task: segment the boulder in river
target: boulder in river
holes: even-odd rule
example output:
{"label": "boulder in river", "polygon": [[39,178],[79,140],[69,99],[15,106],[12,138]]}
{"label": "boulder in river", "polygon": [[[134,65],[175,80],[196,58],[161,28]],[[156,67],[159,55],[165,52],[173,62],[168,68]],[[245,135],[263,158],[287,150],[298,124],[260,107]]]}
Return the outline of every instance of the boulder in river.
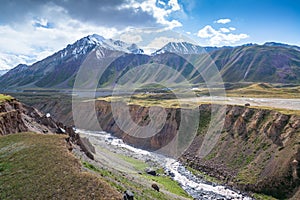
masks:
{"label": "boulder in river", "polygon": [[124,194],[123,199],[126,200],[134,200],[134,194],[129,190],[125,191]]}
{"label": "boulder in river", "polygon": [[156,170],[149,168],[148,167],[145,171],[146,173],[153,176],[157,176]]}

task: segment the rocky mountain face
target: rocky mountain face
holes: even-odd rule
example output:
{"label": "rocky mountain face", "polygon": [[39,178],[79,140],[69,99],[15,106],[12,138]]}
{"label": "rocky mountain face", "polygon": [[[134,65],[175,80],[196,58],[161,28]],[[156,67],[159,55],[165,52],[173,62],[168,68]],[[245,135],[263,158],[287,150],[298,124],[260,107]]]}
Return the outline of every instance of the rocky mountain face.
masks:
{"label": "rocky mountain face", "polygon": [[[93,35],[82,38],[73,44],[41,61],[29,66],[23,65],[19,65],[4,75],[0,77],[0,89],[6,91],[39,88],[69,89],[73,87],[76,76],[81,66],[86,73],[88,73],[102,67],[101,63],[111,57],[112,63],[108,63],[104,72],[100,78],[98,87],[103,88],[110,88],[130,70],[145,64],[161,64],[176,70],[180,73],[189,81],[194,84],[204,83],[203,77],[199,74],[206,71],[214,64],[219,71],[224,82],[258,82],[281,83],[291,83],[296,84],[300,83],[300,54],[299,47],[270,42],[263,45],[250,44],[236,47],[224,47],[220,48],[212,47],[202,47],[185,42],[177,43],[170,43],[150,56],[143,54],[143,50],[134,44],[127,44],[119,40],[105,39],[98,35]],[[193,67],[189,61],[191,56],[199,61]],[[145,82],[145,77],[141,77],[140,82]],[[96,65],[92,68],[86,64]],[[180,85],[180,80],[176,82]]]}
{"label": "rocky mountain face", "polygon": [[219,70],[223,78],[224,82],[258,82],[281,83],[299,83],[300,67],[300,56],[299,51],[289,48],[275,46],[257,45],[253,45],[251,46],[244,46],[238,47],[231,49],[223,49],[212,53],[211,56]]}
{"label": "rocky mountain face", "polygon": [[[180,158],[183,163],[195,169],[206,173],[242,190],[267,194],[280,199],[292,197],[299,190],[300,182],[300,117],[293,115],[286,115],[275,111],[238,106],[220,106],[219,109],[226,109],[225,122],[217,143],[209,154],[203,158],[199,154],[200,148],[203,143],[211,117],[211,105],[199,105],[200,118],[198,130],[197,134],[190,146]],[[113,116],[110,103],[103,101],[96,101],[95,106],[98,121],[93,120],[93,116],[89,113],[85,112],[92,102],[85,102],[77,105],[79,113],[75,113],[86,121],[85,127],[97,130],[99,122],[102,129],[122,139],[127,143],[139,148],[150,150],[157,150],[169,143],[174,137],[182,121],[180,116],[181,110],[173,108],[166,108],[167,117],[166,122],[159,133],[146,139],[136,138],[128,134],[119,128]],[[136,105],[130,105],[129,107],[131,118],[134,122],[142,126],[146,125],[150,123],[149,112],[149,108]],[[65,113],[63,114],[55,113],[55,117],[63,119],[71,125],[73,123],[72,114]],[[53,102],[49,102],[48,106],[43,106],[51,113],[51,106],[55,112],[57,103]]]}
{"label": "rocky mountain face", "polygon": [[21,64],[11,70],[2,77],[1,78],[0,83],[2,90],[6,88],[16,89],[21,88],[54,88],[52,87],[61,88],[72,88],[76,74],[78,71],[81,65],[90,52],[98,50],[98,53],[105,57],[105,52],[110,51],[117,51],[129,54],[136,54],[143,53],[143,50],[138,48],[136,44],[127,44],[121,41],[107,40],[98,35],[94,34],[83,38],[50,56],[41,61],[37,62],[30,66]]}

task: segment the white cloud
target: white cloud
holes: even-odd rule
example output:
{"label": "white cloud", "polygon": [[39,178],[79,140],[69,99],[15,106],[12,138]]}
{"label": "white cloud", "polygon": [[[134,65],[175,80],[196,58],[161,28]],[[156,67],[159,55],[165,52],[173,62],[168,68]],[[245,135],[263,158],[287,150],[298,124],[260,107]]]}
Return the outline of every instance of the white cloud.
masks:
{"label": "white cloud", "polygon": [[217,32],[219,31],[217,31],[209,25],[206,25],[203,29],[199,30],[197,36],[201,38],[210,38],[219,33]]}
{"label": "white cloud", "polygon": [[127,43],[134,43],[136,44],[142,42],[143,40],[141,36],[141,35],[134,34],[132,33],[127,32],[123,34],[122,33],[119,39],[122,41],[123,41]]}
{"label": "white cloud", "polygon": [[[51,2],[44,4],[39,4],[38,9],[22,13],[23,18],[19,20],[14,20],[10,23],[3,23],[0,26],[0,68],[11,68],[21,63],[30,64],[42,59],[63,48],[68,44],[72,43],[81,38],[90,34],[96,33],[107,38],[112,38],[119,33],[129,28],[129,19],[127,24],[121,27],[110,24],[115,22],[113,16],[118,13],[113,13],[105,19],[100,18],[106,26],[99,26],[95,21],[83,20],[83,17],[75,17],[71,14],[71,10],[66,8],[62,2],[58,4]],[[178,20],[172,19],[171,15],[175,12],[183,12],[177,0],[171,0],[164,4],[160,3],[162,6],[158,7],[155,0],[148,0],[144,1],[134,0],[128,0],[115,3],[122,6],[119,7],[120,14],[117,16],[121,16],[132,10],[136,11],[138,14],[132,16],[140,16],[144,19],[153,20],[154,26],[159,27],[161,31],[165,29],[170,30],[183,25]],[[119,38],[130,42],[139,43],[143,39],[137,34],[133,34],[123,38]],[[107,1],[108,7],[114,6],[114,2]],[[135,24],[132,25],[134,29]],[[119,12],[113,9],[115,12]]]}
{"label": "white cloud", "polygon": [[158,0],[158,4],[163,5],[161,6],[166,6],[166,3],[160,0]]}
{"label": "white cloud", "polygon": [[[57,12],[57,10],[45,7],[43,18],[29,20],[24,23],[15,24],[15,26],[5,25],[0,26],[0,64],[0,68],[11,68],[21,63],[26,64],[31,64],[46,57],[63,48],[68,44],[72,43],[81,38],[87,35],[95,33],[101,34],[105,37],[111,37],[118,32],[115,28],[108,28],[100,27],[72,19],[65,12]],[[52,21],[56,22],[52,28],[46,28],[41,25],[47,26],[47,24]],[[37,21],[41,26],[35,26]]]}
{"label": "white cloud", "polygon": [[177,0],[169,0],[168,4],[171,8],[172,11],[179,11],[181,9],[179,4]]}
{"label": "white cloud", "polygon": [[[168,5],[167,7],[165,4],[164,8],[158,7],[156,5],[156,0],[148,0],[140,2],[135,0],[131,0],[130,3],[121,6],[120,9],[129,8],[133,8],[136,10],[140,9],[144,12],[146,12],[153,15],[153,16],[156,20],[157,23],[162,25],[166,27],[168,29],[173,29],[176,27],[181,27],[182,25],[179,21],[174,19],[170,21],[166,18],[169,17],[171,13],[182,10],[177,0],[169,0]],[[162,3],[159,4],[163,5]]]}
{"label": "white cloud", "polygon": [[230,29],[226,28],[220,28],[220,31],[224,33],[229,33],[230,31]]}
{"label": "white cloud", "polygon": [[228,28],[232,31],[235,31],[237,29],[234,27],[230,27]]}
{"label": "white cloud", "polygon": [[229,33],[231,34],[220,34],[216,35],[211,38],[210,39],[210,44],[213,45],[218,45],[223,44],[227,45],[234,44],[234,43],[239,41],[241,40],[250,37],[246,34],[235,34]]}
{"label": "white cloud", "polygon": [[215,23],[224,24],[230,23],[231,21],[231,19],[225,18],[224,19],[220,19],[215,21]]}
{"label": "white cloud", "polygon": [[233,44],[243,39],[245,39],[249,37],[247,34],[237,34],[229,33],[230,31],[230,29],[224,28],[220,28],[220,30],[219,31],[214,29],[214,28],[209,25],[208,25],[203,28],[199,30],[197,36],[201,38],[207,38],[209,43],[209,45],[218,45],[216,46],[223,45],[228,45]]}

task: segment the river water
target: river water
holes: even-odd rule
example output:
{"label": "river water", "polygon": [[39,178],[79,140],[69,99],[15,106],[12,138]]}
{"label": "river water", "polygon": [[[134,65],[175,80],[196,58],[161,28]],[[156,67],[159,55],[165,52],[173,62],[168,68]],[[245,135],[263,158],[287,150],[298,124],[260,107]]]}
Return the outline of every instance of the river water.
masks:
{"label": "river water", "polygon": [[194,175],[184,167],[181,163],[174,159],[166,157],[165,156],[144,150],[138,149],[129,145],[125,144],[121,139],[114,137],[110,134],[105,132],[99,132],[83,130],[76,130],[79,134],[85,137],[91,138],[92,137],[97,140],[97,145],[106,146],[110,149],[122,154],[131,156],[140,160],[144,161],[149,159],[164,168],[165,172],[171,176],[173,180],[177,181],[182,188],[191,196],[196,199],[207,200],[212,200],[219,199],[217,200],[236,199],[250,200],[253,199],[238,191],[233,190],[225,186],[207,182],[204,180]]}

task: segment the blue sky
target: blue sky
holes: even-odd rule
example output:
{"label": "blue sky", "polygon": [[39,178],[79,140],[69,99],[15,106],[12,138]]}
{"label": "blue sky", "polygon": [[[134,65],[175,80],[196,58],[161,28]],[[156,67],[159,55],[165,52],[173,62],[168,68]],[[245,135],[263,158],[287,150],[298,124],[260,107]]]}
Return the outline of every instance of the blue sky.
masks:
{"label": "blue sky", "polygon": [[[248,34],[250,37],[238,43],[248,43],[252,42],[257,43],[263,43],[267,41],[275,41],[300,45],[300,0],[219,0],[194,0],[191,6],[188,0],[182,0],[178,2],[182,4],[187,15],[186,19],[181,20],[183,25],[183,29],[190,32],[195,32],[195,29],[203,27],[206,25],[210,25],[216,28],[227,27],[231,26],[236,28],[235,32]],[[226,18],[231,19],[231,22],[225,25],[221,24],[215,24],[212,22],[221,18]]]}
{"label": "blue sky", "polygon": [[135,42],[149,53],[171,41],[179,42],[186,40],[205,46],[222,46],[227,45],[234,46],[249,43],[255,43],[262,44],[269,41],[281,42],[300,46],[300,28],[299,24],[300,18],[300,0],[294,0],[101,0],[97,1],[93,0],[78,1],[74,0],[41,0],[37,1],[27,0],[2,0],[0,7],[0,69],[12,68],[20,63],[30,64],[46,57],[85,36],[95,33],[108,38],[119,38],[128,42]]}

